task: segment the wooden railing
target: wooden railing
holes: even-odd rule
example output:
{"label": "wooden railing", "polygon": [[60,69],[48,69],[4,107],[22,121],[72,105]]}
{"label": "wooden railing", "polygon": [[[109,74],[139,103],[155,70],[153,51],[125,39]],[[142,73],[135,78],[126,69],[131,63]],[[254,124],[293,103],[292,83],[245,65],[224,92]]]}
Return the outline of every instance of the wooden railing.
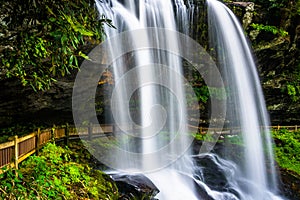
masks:
{"label": "wooden railing", "polygon": [[113,125],[108,124],[104,125],[100,125],[101,129],[97,126],[92,125],[84,127],[77,129],[73,126],[55,127],[48,129],[42,130],[38,129],[37,131],[22,137],[15,136],[10,139],[11,141],[0,144],[0,174],[2,172],[1,168],[5,167],[5,166],[9,167],[13,167],[18,169],[18,164],[34,153],[38,153],[40,148],[48,142],[56,140],[64,140],[67,145],[69,140],[78,138],[83,137],[89,139],[103,135],[109,133],[113,133]]}
{"label": "wooden railing", "polygon": [[[18,164],[34,153],[38,153],[40,148],[48,142],[56,140],[64,140],[67,145],[70,139],[83,138],[91,139],[95,137],[103,136],[103,134],[113,133],[117,131],[114,125],[110,124],[106,124],[104,125],[99,125],[102,127],[92,125],[88,126],[82,127],[78,129],[73,126],[55,127],[48,129],[42,130],[38,129],[37,131],[22,137],[15,136],[8,142],[0,144],[0,173],[2,172],[1,168],[5,167],[5,166],[17,168],[18,170]],[[206,127],[201,127],[190,125],[188,125],[189,128],[196,132],[201,134],[205,134],[209,131],[213,131],[220,134],[235,134],[239,133],[240,129],[236,127],[237,128],[213,128],[209,129]],[[292,131],[297,131],[299,126],[271,126],[268,128],[277,130],[282,129],[286,129]],[[123,129],[129,130],[136,129],[136,127],[122,127],[122,131]]]}
{"label": "wooden railing", "polygon": [[[230,135],[240,133],[241,129],[240,127],[231,127],[225,128],[227,127],[219,128],[211,128],[198,126],[188,125],[188,128],[193,130],[196,131],[201,134],[206,134],[208,131],[217,133],[222,134],[228,134]],[[299,130],[300,126],[299,125],[289,126],[284,126],[276,125],[278,126],[261,127],[262,128],[268,128],[271,130],[275,130],[286,129],[286,130],[295,132]]]}

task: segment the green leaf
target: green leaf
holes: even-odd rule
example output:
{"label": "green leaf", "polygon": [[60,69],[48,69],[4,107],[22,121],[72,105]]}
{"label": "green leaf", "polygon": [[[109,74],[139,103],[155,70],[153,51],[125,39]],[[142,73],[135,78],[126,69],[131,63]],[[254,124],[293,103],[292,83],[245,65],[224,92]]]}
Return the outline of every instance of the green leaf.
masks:
{"label": "green leaf", "polygon": [[55,22],[56,20],[56,18],[52,17],[50,17],[49,20],[51,22]]}
{"label": "green leaf", "polygon": [[56,39],[60,39],[62,35],[62,32],[60,30],[56,30],[52,32],[50,32],[50,36],[54,37]]}
{"label": "green leaf", "polygon": [[77,31],[81,34],[86,36],[90,36],[90,37],[94,36],[94,35],[93,31],[88,31],[90,30],[85,29],[85,27],[79,24],[78,23],[75,27],[74,25],[74,30]]}
{"label": "green leaf", "polygon": [[72,65],[74,59],[74,55],[71,55],[69,59],[69,65]]}
{"label": "green leaf", "polygon": [[63,34],[61,38],[61,44],[64,45],[65,45],[65,43],[68,39],[67,35],[65,34]]}
{"label": "green leaf", "polygon": [[90,60],[90,58],[85,54],[80,51],[79,53],[79,57],[80,56],[87,60]]}
{"label": "green leaf", "polygon": [[77,68],[78,66],[78,60],[76,56],[74,57],[75,65]]}

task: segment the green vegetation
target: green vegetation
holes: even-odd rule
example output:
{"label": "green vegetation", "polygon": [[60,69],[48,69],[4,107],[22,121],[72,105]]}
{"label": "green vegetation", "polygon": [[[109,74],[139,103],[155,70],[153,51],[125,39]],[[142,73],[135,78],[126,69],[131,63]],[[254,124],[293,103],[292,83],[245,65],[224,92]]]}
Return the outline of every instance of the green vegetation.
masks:
{"label": "green vegetation", "polygon": [[44,125],[39,124],[39,125],[32,123],[23,124],[19,123],[9,127],[4,127],[0,128],[0,143],[2,143],[7,142],[9,138],[14,136],[17,135],[18,137],[22,136],[27,135],[30,133],[38,130],[38,128],[44,129],[48,128]]}
{"label": "green vegetation", "polygon": [[103,25],[106,24],[112,26],[109,20],[99,15],[94,7],[94,1],[90,0],[40,0],[42,1],[29,0],[25,2],[20,0],[4,1],[0,13],[0,34],[0,79],[11,78],[15,78],[19,79],[23,86],[29,85],[35,90],[46,90],[55,81],[57,77],[64,76],[71,73],[72,69],[78,68],[79,64],[79,59],[88,59],[84,52],[94,45],[99,44],[103,37]]}
{"label": "green vegetation", "polygon": [[270,32],[275,35],[284,36],[288,35],[288,32],[282,29],[283,28],[278,28],[275,26],[266,25],[253,23],[251,25],[255,30],[262,31]]}
{"label": "green vegetation", "polygon": [[215,138],[213,134],[204,134],[196,133],[192,133],[192,136],[197,140],[209,142],[213,142],[218,141],[216,142],[220,142],[222,141],[217,139],[219,138]]}
{"label": "green vegetation", "polygon": [[297,12],[292,12],[289,14],[294,15],[300,14],[299,11],[300,5],[299,1],[295,0],[268,0],[270,1],[262,0],[254,0],[254,2],[264,7],[269,13],[269,15],[273,15],[275,17],[279,15],[280,15],[280,9],[285,8],[289,8],[293,10],[291,11],[295,11]]}
{"label": "green vegetation", "polygon": [[51,143],[48,143],[41,152],[39,156],[32,156],[22,163],[19,170],[14,170],[10,169],[5,173],[0,175],[0,179],[1,183],[0,188],[0,198],[5,200],[14,199],[85,199],[118,199],[118,192],[116,187],[109,177],[98,170],[93,170],[84,162],[80,159],[81,155],[79,153],[73,152],[68,148],[63,148]]}
{"label": "green vegetation", "polygon": [[275,130],[272,132],[276,145],[275,150],[276,156],[276,160],[278,163],[280,167],[290,170],[297,173],[299,176],[300,174],[300,131],[296,132],[291,132],[285,129],[281,129],[279,130]]}
{"label": "green vegetation", "polygon": [[288,94],[292,100],[292,101],[297,102],[299,100],[300,96],[300,86],[296,83],[298,85],[294,85],[296,84],[292,82],[293,83],[289,82],[291,83],[288,83],[286,89]]}
{"label": "green vegetation", "polygon": [[300,61],[297,62],[299,62],[297,66],[289,73],[284,74],[283,77],[285,77],[286,81],[285,82],[285,87],[282,88],[282,92],[283,92],[289,96],[292,102],[299,102],[300,98]]}

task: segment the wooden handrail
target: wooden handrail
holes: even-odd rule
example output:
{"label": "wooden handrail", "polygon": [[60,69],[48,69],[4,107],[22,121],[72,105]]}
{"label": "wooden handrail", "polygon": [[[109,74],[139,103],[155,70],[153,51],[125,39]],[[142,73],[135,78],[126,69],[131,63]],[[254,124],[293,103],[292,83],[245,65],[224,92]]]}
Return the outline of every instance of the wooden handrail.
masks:
{"label": "wooden handrail", "polygon": [[[80,127],[78,130],[76,127],[68,125],[64,127],[55,127],[43,130],[38,129],[37,131],[29,134],[25,136],[18,138],[17,136],[13,137],[13,141],[11,141],[0,144],[0,173],[2,172],[1,168],[5,166],[9,166],[13,167],[18,168],[18,164],[34,153],[38,153],[38,151],[41,147],[47,143],[52,140],[59,140],[63,138],[65,139],[66,144],[68,144],[69,139],[79,138],[80,137],[85,136],[90,139],[97,135],[109,133],[113,133],[116,129],[117,130],[114,124],[103,124],[99,126],[104,128],[101,130],[103,131],[94,133],[93,131],[95,126],[93,125],[86,126],[82,126],[83,130],[82,132]],[[240,127],[213,128],[210,129],[207,127],[196,126],[188,124],[187,127],[197,130],[197,133],[206,134],[209,130],[217,132],[220,134],[234,134],[234,131],[240,130]],[[280,129],[287,129],[291,131],[297,131],[299,126],[300,125],[290,126],[282,126],[279,125],[275,126],[270,126],[266,128],[279,130]],[[136,129],[133,126],[132,129]]]}
{"label": "wooden handrail", "polygon": [[6,148],[14,146],[14,142],[12,141],[8,141],[10,142],[7,142],[0,144],[0,150]]}
{"label": "wooden handrail", "polygon": [[[201,127],[188,124],[188,127],[205,131],[210,130],[220,131],[224,130],[223,131],[235,130],[239,130],[242,128],[240,127],[228,127],[224,128],[214,127],[210,128],[206,127]],[[278,125],[276,126],[269,126],[265,127],[261,126],[260,128],[266,128],[279,130],[280,129],[287,129],[291,131],[297,131],[298,129],[299,125],[289,126],[282,126]]]}
{"label": "wooden handrail", "polygon": [[25,136],[18,138],[18,136],[11,137],[14,141],[10,141],[0,144],[0,173],[3,172],[2,168],[6,166],[11,167],[18,169],[18,164],[27,158],[31,155],[38,152],[41,147],[50,141],[55,140],[60,140],[64,138],[66,143],[68,143],[69,139],[76,139],[80,136],[86,136],[90,139],[93,137],[98,136],[102,134],[112,133],[112,131],[108,131],[107,127],[110,126],[112,127],[108,130],[114,130],[113,125],[109,124],[99,125],[104,127],[101,133],[93,132],[94,125],[86,126],[81,127],[87,129],[86,133],[82,134],[80,130],[76,129],[76,127],[72,126],[59,127],[55,127],[42,130],[39,129],[35,132],[29,134]]}

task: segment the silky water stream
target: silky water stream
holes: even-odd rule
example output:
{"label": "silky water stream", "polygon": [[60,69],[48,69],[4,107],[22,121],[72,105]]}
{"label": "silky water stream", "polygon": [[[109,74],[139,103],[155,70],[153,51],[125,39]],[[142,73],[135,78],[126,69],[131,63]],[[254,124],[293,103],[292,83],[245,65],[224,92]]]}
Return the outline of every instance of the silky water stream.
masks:
{"label": "silky water stream", "polygon": [[[270,134],[268,128],[269,122],[263,95],[252,54],[239,22],[231,11],[223,4],[215,0],[207,0],[207,13],[209,37],[209,44],[216,59],[218,73],[212,70],[207,79],[205,70],[199,71],[208,85],[220,78],[226,101],[223,108],[216,106],[218,110],[214,107],[212,100],[211,106],[214,110],[209,113],[216,113],[220,110],[221,125],[229,121],[231,126],[240,127],[239,136],[231,136],[240,138],[240,145],[234,149],[232,145],[222,144],[221,156],[211,152],[219,136],[214,133],[212,141],[202,143],[203,147],[195,151],[193,139],[187,126],[189,117],[187,99],[189,95],[194,95],[188,81],[183,77],[183,60],[191,61],[189,54],[202,56],[207,54],[200,54],[193,46],[189,46],[190,40],[188,36],[190,25],[195,7],[193,1],[173,0],[96,0],[96,5],[99,12],[111,20],[115,28],[104,28],[108,39],[103,45],[89,55],[92,60],[101,57],[101,62],[105,61],[112,71],[115,85],[112,91],[111,100],[111,110],[114,122],[118,130],[115,134],[117,147],[107,152],[108,156],[99,158],[104,163],[114,169],[116,173],[137,174],[141,173],[148,177],[160,191],[154,198],[165,200],[230,199],[257,200],[265,200],[284,199],[278,195],[277,182],[277,175],[274,165]],[[86,79],[91,80],[93,76],[82,67],[81,74],[77,78],[73,96],[81,96],[84,90],[79,82]],[[79,111],[74,111],[75,123],[82,123],[83,119],[87,119],[86,114],[78,115]],[[73,110],[80,110],[76,100],[73,104]],[[217,115],[210,119],[212,124]],[[95,75],[96,82],[99,74]],[[207,60],[201,64],[208,64]]]}

